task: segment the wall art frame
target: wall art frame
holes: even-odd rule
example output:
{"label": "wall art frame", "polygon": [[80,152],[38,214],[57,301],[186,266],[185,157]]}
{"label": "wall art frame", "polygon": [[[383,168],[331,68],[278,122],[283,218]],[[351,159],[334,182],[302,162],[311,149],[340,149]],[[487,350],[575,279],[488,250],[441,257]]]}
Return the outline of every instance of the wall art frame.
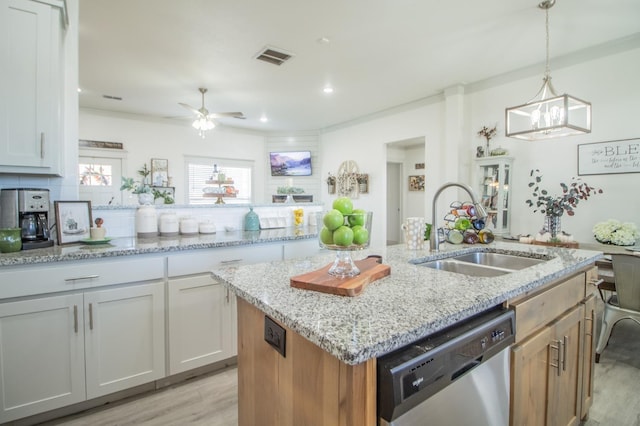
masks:
{"label": "wall art frame", "polygon": [[425,189],[425,175],[410,175],[408,185],[409,183],[409,191],[424,191]]}
{"label": "wall art frame", "polygon": [[168,185],[168,159],[151,159],[151,186],[162,187]]}
{"label": "wall art frame", "polygon": [[627,173],[640,173],[640,138],[633,138],[582,144],[578,144],[577,148],[578,162],[578,175],[622,174]]}
{"label": "wall art frame", "polygon": [[54,205],[56,224],[56,228],[58,244],[62,245],[74,243],[90,238],[90,230],[92,222],[91,201],[54,201]]}

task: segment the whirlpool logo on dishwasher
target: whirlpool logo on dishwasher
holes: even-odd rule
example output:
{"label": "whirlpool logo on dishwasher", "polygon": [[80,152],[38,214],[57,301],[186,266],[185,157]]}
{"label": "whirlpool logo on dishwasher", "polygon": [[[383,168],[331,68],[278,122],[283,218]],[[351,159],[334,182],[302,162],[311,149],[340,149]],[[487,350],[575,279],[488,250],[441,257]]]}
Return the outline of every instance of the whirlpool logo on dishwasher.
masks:
{"label": "whirlpool logo on dishwasher", "polygon": [[420,384],[424,381],[424,377],[419,377],[419,378],[412,382],[412,385],[417,388],[418,388]]}

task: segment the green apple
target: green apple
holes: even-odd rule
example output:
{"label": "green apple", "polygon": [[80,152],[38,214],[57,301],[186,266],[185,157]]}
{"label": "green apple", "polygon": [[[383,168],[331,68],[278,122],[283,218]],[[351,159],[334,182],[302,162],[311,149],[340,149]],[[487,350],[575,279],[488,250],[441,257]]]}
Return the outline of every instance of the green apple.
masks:
{"label": "green apple", "polygon": [[333,209],[326,213],[323,218],[323,222],[326,227],[331,231],[335,230],[344,224],[344,219],[343,215],[339,210]]}
{"label": "green apple", "polygon": [[352,244],[354,237],[354,231],[349,227],[345,225],[341,226],[333,232],[333,240],[336,245],[343,246],[348,246]]}
{"label": "green apple", "polygon": [[363,245],[367,243],[369,239],[369,234],[367,230],[364,226],[359,225],[355,225],[352,229],[354,235],[353,239],[353,243],[359,245]]}
{"label": "green apple", "polygon": [[323,227],[320,232],[320,240],[323,244],[328,245],[330,245],[334,244],[333,237],[333,232],[328,229],[327,227]]}
{"label": "green apple", "polygon": [[346,197],[340,197],[335,200],[334,201],[332,207],[337,210],[341,212],[343,215],[347,215],[352,213],[353,209],[353,204],[350,198]]}
{"label": "green apple", "polygon": [[364,210],[360,209],[354,209],[352,213],[348,216],[348,221],[349,225],[353,227],[356,226],[364,226],[365,222],[366,213]]}

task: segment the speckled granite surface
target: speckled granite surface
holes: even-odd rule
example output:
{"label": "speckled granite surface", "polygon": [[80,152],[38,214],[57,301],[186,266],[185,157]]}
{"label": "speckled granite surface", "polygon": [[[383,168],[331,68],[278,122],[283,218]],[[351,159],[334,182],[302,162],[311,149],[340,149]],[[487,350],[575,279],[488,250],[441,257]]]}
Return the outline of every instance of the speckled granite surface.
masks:
{"label": "speckled granite surface", "polygon": [[[391,266],[391,275],[368,285],[362,294],[356,297],[337,296],[289,287],[289,277],[318,269],[333,261],[335,255],[331,253],[310,258],[217,269],[211,272],[240,297],[308,339],[347,364],[354,365],[389,352],[555,279],[571,273],[593,263],[602,256],[602,252],[496,242],[489,245],[463,246],[441,245],[441,252],[432,256],[427,249],[422,251],[409,251],[402,245],[389,247],[382,251],[370,251],[356,252],[353,257],[357,260],[372,254],[382,254],[384,263]],[[416,263],[479,250],[530,256],[549,259],[541,264],[505,275],[491,278],[474,277],[427,268]]]}
{"label": "speckled granite surface", "polygon": [[43,263],[73,260],[90,259],[152,253],[157,253],[221,247],[226,247],[284,241],[309,239],[318,237],[316,227],[304,227],[302,228],[291,228],[271,229],[251,232],[237,231],[229,232],[219,231],[214,234],[198,234],[191,236],[183,235],[172,237],[136,238],[114,238],[106,244],[90,245],[79,243],[48,248],[23,251],[12,253],[0,253],[0,268],[4,266],[36,264]]}

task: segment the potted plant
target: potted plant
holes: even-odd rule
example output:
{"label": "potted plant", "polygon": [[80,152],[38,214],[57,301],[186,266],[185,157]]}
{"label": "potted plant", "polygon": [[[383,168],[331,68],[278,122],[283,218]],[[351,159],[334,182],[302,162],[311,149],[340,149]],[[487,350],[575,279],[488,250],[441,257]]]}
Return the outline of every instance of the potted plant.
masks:
{"label": "potted plant", "polygon": [[139,204],[151,204],[154,199],[152,189],[149,185],[139,181],[136,181],[132,178],[122,177],[122,184],[119,190],[126,190],[130,191],[134,194],[138,194]]}
{"label": "potted plant", "polygon": [[570,184],[560,183],[562,191],[560,195],[550,195],[548,191],[540,187],[542,176],[540,170],[536,169],[530,171],[532,180],[528,185],[532,190],[532,197],[524,202],[530,207],[534,207],[534,213],[539,211],[545,215],[545,225],[543,230],[550,233],[553,241],[561,231],[560,218],[566,211],[568,216],[573,216],[580,201],[586,201],[593,195],[597,193],[601,194],[604,191],[590,186],[579,178],[572,177]]}

